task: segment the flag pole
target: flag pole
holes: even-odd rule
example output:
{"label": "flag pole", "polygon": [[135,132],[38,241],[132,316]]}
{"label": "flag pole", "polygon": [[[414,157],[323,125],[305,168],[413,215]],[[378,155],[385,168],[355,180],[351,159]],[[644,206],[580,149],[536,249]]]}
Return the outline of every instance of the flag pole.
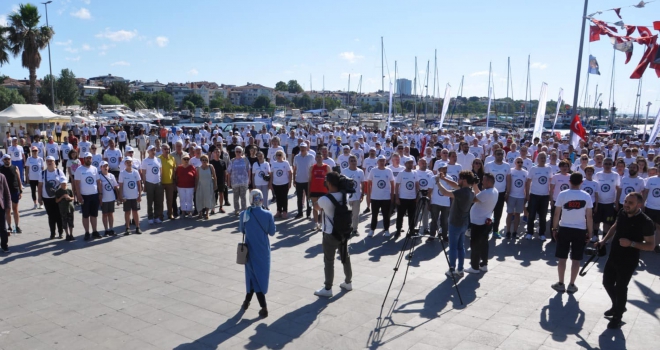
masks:
{"label": "flag pole", "polygon": [[[576,80],[575,88],[574,92],[573,109],[573,120],[577,114],[577,109],[579,94],[579,89],[581,66],[583,52],[585,31],[587,11],[588,7],[588,0],[584,0],[584,8],[583,12],[582,21],[581,33],[577,65]],[[574,133],[571,129],[571,139]]]}

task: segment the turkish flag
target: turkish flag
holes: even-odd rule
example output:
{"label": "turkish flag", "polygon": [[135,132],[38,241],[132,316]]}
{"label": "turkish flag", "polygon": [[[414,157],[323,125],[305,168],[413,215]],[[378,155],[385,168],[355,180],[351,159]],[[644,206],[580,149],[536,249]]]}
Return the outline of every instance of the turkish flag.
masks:
{"label": "turkish flag", "polygon": [[653,24],[655,30],[659,30],[660,32],[660,21],[654,21]]}
{"label": "turkish flag", "polygon": [[590,28],[589,41],[592,42],[600,40],[600,35],[601,31],[600,27],[596,26],[590,26]]}
{"label": "turkish flag", "polygon": [[635,31],[636,27],[637,26],[629,25],[625,25],[626,31],[626,36],[630,36]]}
{"label": "turkish flag", "polygon": [[653,44],[648,46],[640,62],[633,72],[630,78],[633,79],[640,79],[644,73],[648,66],[652,61],[658,49],[658,44]]}
{"label": "turkish flag", "polygon": [[575,115],[570,125],[570,130],[576,135],[586,142],[587,141],[586,136],[586,131],[582,124],[578,115]]}
{"label": "turkish flag", "polygon": [[640,26],[638,26],[637,29],[641,37],[648,37],[652,36],[652,34],[651,30],[646,27]]}

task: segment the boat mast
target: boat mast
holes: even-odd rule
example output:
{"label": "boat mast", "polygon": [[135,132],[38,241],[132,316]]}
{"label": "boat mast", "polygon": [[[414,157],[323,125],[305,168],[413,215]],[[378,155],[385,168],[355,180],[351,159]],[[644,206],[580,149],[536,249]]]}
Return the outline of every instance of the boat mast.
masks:
{"label": "boat mast", "polygon": [[433,92],[432,103],[433,101],[432,115],[434,115],[433,119],[436,119],[435,115],[436,99],[436,90],[437,70],[437,49],[435,49],[434,60],[434,73],[433,88]]}
{"label": "boat mast", "polygon": [[430,60],[428,60],[427,63],[426,75],[425,92],[424,100],[425,114],[424,118],[426,119],[428,118],[427,114],[428,100],[428,84],[429,76]]}
{"label": "boat mast", "polygon": [[324,80],[324,76],[323,74],[322,85],[322,109],[325,109],[325,95]]}
{"label": "boat mast", "polygon": [[613,49],[613,59],[610,86],[608,102],[608,116],[610,128],[612,128],[614,120],[614,108],[615,104],[614,100],[615,78],[615,67],[616,49]]}
{"label": "boat mast", "polygon": [[418,117],[417,116],[417,97],[416,93],[417,87],[417,58],[415,55],[415,64],[414,83],[414,88],[413,86],[414,92],[413,90],[414,98],[414,106],[413,111],[416,123],[417,124]]}
{"label": "boat mast", "polygon": [[635,105],[634,108],[634,114],[633,119],[636,115],[636,124],[639,124],[640,112],[641,97],[642,85],[642,78],[639,79]]}
{"label": "boat mast", "polygon": [[454,102],[454,103],[450,117],[450,123],[453,119],[453,116],[457,106],[457,102],[460,96],[461,97],[462,95],[464,78],[464,74],[461,79],[461,83],[457,91],[457,96]]}
{"label": "boat mast", "polygon": [[[530,75],[530,63],[531,55],[528,55],[528,67],[527,72],[526,87],[525,100],[526,102],[524,110],[524,116],[523,125],[526,129],[528,127],[527,116],[528,109],[530,109],[530,104],[529,99],[531,99]],[[530,116],[531,118],[531,113]]]}

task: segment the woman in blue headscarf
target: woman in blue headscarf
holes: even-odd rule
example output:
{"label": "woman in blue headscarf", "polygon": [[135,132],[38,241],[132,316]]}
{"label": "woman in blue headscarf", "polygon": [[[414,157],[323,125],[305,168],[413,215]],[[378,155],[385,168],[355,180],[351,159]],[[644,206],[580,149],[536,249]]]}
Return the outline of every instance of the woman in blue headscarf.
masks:
{"label": "woman in blue headscarf", "polygon": [[242,307],[245,311],[249,306],[250,302],[255,292],[261,308],[259,315],[267,318],[268,314],[265,296],[268,290],[270,270],[270,245],[268,235],[273,236],[275,233],[275,225],[273,216],[271,212],[262,208],[263,202],[263,193],[259,190],[252,190],[250,193],[250,202],[251,206],[240,214],[239,227],[239,231],[245,234],[245,242],[248,248],[248,255],[245,267],[246,289],[247,294]]}

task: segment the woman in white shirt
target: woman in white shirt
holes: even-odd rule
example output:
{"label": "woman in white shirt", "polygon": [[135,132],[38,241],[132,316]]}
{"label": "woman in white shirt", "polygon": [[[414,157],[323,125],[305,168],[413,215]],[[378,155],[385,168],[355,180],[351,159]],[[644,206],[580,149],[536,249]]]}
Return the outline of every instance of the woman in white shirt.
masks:
{"label": "woman in white shirt", "polygon": [[257,154],[257,161],[253,164],[251,169],[252,183],[255,189],[257,189],[261,191],[263,195],[263,208],[268,210],[269,201],[268,198],[269,189],[272,187],[272,174],[271,170],[270,165],[265,159],[263,152],[259,151]]}
{"label": "woman in white shirt", "polygon": [[271,188],[276,201],[276,211],[275,218],[279,218],[281,217],[285,219],[288,217],[288,193],[292,183],[292,172],[290,164],[286,160],[285,154],[283,150],[278,150],[274,156],[276,160],[272,162],[271,169]]}

